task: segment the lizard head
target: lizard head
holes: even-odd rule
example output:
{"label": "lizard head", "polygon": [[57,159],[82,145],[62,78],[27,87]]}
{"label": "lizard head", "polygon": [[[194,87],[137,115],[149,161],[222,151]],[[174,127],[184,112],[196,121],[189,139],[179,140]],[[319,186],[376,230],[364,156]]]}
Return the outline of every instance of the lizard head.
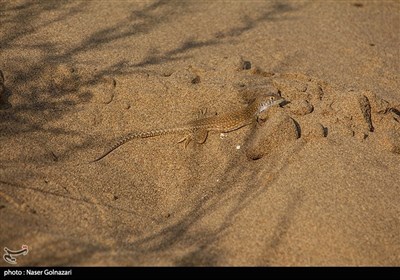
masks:
{"label": "lizard head", "polygon": [[257,111],[256,114],[259,114],[264,111],[273,106],[278,105],[285,101],[285,99],[279,95],[277,94],[266,94],[258,97],[256,100]]}

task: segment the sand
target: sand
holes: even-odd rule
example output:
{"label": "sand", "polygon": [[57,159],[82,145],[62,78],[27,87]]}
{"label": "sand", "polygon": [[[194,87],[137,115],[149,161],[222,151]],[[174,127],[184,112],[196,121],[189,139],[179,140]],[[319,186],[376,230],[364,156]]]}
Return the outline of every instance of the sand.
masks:
{"label": "sand", "polygon": [[[333,266],[400,266],[400,252],[400,2],[394,1],[161,1],[1,1],[0,6],[0,84],[0,247],[16,250],[28,244],[29,254],[16,258],[19,266],[65,265],[158,266]],[[186,149],[177,142],[183,135],[168,135],[131,141],[96,163],[88,163],[129,132],[176,126],[196,118],[199,110],[207,108],[207,115],[217,115],[242,109],[252,97],[267,92],[279,92],[288,102],[261,115],[259,122],[227,134],[211,133],[204,144],[191,143]]]}

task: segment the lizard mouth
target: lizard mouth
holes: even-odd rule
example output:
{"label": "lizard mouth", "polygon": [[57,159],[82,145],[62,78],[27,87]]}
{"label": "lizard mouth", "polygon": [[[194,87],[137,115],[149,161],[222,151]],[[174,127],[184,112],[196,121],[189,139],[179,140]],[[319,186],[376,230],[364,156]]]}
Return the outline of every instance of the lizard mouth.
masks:
{"label": "lizard mouth", "polygon": [[261,103],[259,108],[258,113],[260,113],[267,110],[268,109],[273,106],[278,105],[285,101],[286,100],[282,98],[277,100],[271,101],[269,101]]}

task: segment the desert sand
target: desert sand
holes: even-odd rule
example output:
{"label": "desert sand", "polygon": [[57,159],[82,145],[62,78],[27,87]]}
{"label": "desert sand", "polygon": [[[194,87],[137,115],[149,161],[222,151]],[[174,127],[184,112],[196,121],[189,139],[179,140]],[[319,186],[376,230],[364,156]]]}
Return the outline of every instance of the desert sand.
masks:
{"label": "desert sand", "polygon": [[[0,246],[16,250],[27,244],[30,253],[17,257],[19,266],[99,266],[400,266],[400,1],[153,1],[0,1],[0,10],[0,148]],[[288,101],[270,109],[251,125],[226,134],[211,133],[204,144],[190,143],[186,149],[178,142],[184,135],[168,135],[130,141],[98,162],[89,163],[121,138],[132,132],[177,126],[197,118],[200,109],[206,109],[209,116],[241,110],[257,95],[271,92],[278,93]],[[9,265],[1,259],[0,266]]]}

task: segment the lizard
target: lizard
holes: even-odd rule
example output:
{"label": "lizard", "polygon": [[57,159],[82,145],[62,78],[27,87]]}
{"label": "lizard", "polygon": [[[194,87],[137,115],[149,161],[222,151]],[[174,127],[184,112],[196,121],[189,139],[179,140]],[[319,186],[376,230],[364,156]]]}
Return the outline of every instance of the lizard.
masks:
{"label": "lizard", "polygon": [[285,101],[280,95],[273,93],[269,94],[263,94],[257,97],[245,108],[241,110],[223,115],[200,118],[189,122],[181,126],[168,128],[157,129],[145,131],[134,132],[127,135],[114,144],[111,148],[107,150],[100,156],[90,163],[96,162],[102,159],[119,147],[131,140],[138,138],[146,138],[170,134],[181,134],[186,133],[185,137],[181,139],[178,143],[184,142],[185,148],[195,138],[196,142],[200,144],[204,143],[206,140],[209,132],[218,132],[225,133],[237,130],[258,120],[258,116],[263,112],[273,106],[278,105]]}

